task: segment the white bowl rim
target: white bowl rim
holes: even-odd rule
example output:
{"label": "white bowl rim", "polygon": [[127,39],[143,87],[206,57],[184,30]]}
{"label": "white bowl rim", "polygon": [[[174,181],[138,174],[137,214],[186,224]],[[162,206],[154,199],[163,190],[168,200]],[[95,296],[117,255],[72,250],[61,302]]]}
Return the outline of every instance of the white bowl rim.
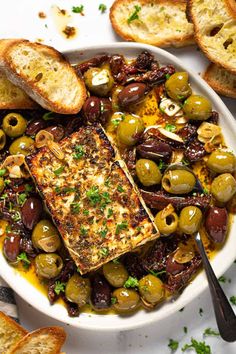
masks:
{"label": "white bowl rim", "polygon": [[[46,315],[51,317],[64,323],[81,329],[101,331],[129,330],[149,325],[169,316],[182,308],[192,301],[204,291],[208,286],[205,274],[202,271],[186,288],[176,301],[171,303],[166,301],[166,303],[168,307],[164,313],[158,316],[160,310],[153,311],[148,313],[142,310],[137,312],[142,314],[136,320],[137,314],[123,318],[117,315],[108,315],[82,314],[77,318],[70,318],[67,314],[66,309],[61,305],[57,304],[50,306],[46,297],[15,270],[7,264],[1,252],[0,255],[0,274],[4,280],[8,283],[17,294],[35,308]],[[169,63],[181,68],[189,73],[190,79],[196,82],[197,90],[202,90],[210,97],[220,114],[226,118],[229,131],[236,137],[236,126],[234,118],[220,98],[203,79],[184,66],[179,58],[162,49],[153,46],[140,43],[119,42],[97,45],[92,45],[85,47],[79,47],[75,50],[68,50],[62,53],[68,58],[73,57],[79,53],[80,55],[87,52],[95,54],[96,53],[115,51],[120,54],[124,51],[136,51],[136,55],[143,50],[151,51],[157,57],[164,57],[163,65]],[[236,252],[231,251],[229,258],[225,257],[230,248],[226,246],[233,237],[229,237],[224,248],[219,252],[211,262],[215,270],[216,276],[222,275],[230,266],[236,258]],[[194,286],[196,279],[200,279],[198,282],[201,287]],[[94,318],[89,322],[85,321],[86,317]],[[219,266],[218,257],[223,261]],[[187,292],[188,298],[182,296]],[[234,149],[236,152],[236,144],[234,144]],[[106,321],[106,318],[111,319],[111,321]],[[190,287],[193,292],[191,295]],[[223,251],[227,248],[227,252]]]}

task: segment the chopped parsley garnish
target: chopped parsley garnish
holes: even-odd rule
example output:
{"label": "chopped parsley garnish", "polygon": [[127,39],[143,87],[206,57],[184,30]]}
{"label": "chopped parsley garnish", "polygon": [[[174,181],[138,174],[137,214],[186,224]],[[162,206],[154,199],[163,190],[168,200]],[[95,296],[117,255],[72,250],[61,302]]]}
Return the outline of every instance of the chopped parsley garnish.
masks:
{"label": "chopped parsley garnish", "polygon": [[123,221],[119,224],[117,224],[115,234],[118,235],[122,230],[126,230],[128,228],[128,224],[127,221]]}
{"label": "chopped parsley garnish", "polygon": [[210,328],[209,328],[205,329],[205,330],[203,334],[203,336],[219,336],[220,334],[219,332],[214,330]]}
{"label": "chopped parsley garnish", "polygon": [[207,195],[209,194],[209,190],[205,188],[203,188],[203,192],[206,196]]}
{"label": "chopped parsley garnish", "polygon": [[116,258],[111,261],[115,264],[120,264],[119,258]]}
{"label": "chopped parsley garnish", "polygon": [[21,220],[21,215],[19,211],[16,211],[12,217],[13,221],[15,221],[16,222]]}
{"label": "chopped parsley garnish", "polygon": [[204,342],[199,342],[196,340],[192,338],[191,339],[191,344],[187,344],[182,347],[182,351],[184,352],[189,349],[195,349],[195,350],[197,354],[211,354],[211,349],[209,345],[208,345]]}
{"label": "chopped parsley garnish", "polygon": [[112,122],[111,123],[116,127],[120,124],[121,120],[119,119],[114,119],[110,121]]}
{"label": "chopped parsley garnish", "polygon": [[130,276],[129,277],[124,284],[124,287],[127,288],[131,288],[138,287],[139,283],[137,278]]}
{"label": "chopped parsley garnish", "polygon": [[141,7],[137,5],[134,6],[134,10],[133,12],[127,20],[128,25],[129,24],[133,21],[135,20],[139,20],[139,15],[138,15],[141,10]]}
{"label": "chopped parsley garnish", "polygon": [[184,333],[187,334],[188,330],[188,329],[185,325],[183,328]]}
{"label": "chopped parsley garnish", "polygon": [[220,276],[218,279],[219,282],[226,283],[226,279],[227,280],[225,276]]}
{"label": "chopped parsley garnish", "polygon": [[28,269],[31,263],[31,262],[28,258],[26,253],[25,252],[21,252],[17,257],[17,260],[22,262],[23,263],[23,267]]}
{"label": "chopped parsley garnish", "polygon": [[13,232],[12,231],[11,226],[9,225],[7,225],[5,230],[6,234]]}
{"label": "chopped parsley garnish", "polygon": [[118,192],[122,193],[120,192],[124,192],[124,190],[122,186],[120,185],[119,184],[117,188]]}
{"label": "chopped parsley garnish", "polygon": [[199,310],[199,315],[202,316],[203,314],[203,309],[201,307]]}
{"label": "chopped parsley garnish", "polygon": [[86,195],[88,198],[90,202],[93,206],[101,202],[101,196],[99,192],[99,190],[97,186],[92,186],[86,193]]}
{"label": "chopped parsley garnish", "polygon": [[62,166],[57,169],[53,171],[56,176],[60,176],[60,174],[64,171],[65,167],[65,166],[62,165]]}
{"label": "chopped parsley garnish", "polygon": [[117,298],[115,297],[111,297],[111,304],[115,304],[117,302]]}
{"label": "chopped parsley garnish", "polygon": [[149,270],[150,274],[151,274],[156,277],[158,277],[163,274],[167,272],[165,270],[157,272],[153,271],[154,270]]}
{"label": "chopped parsley garnish", "polygon": [[73,214],[78,214],[80,211],[80,207],[81,209],[80,203],[74,202],[70,204],[70,208]]}
{"label": "chopped parsley garnish", "polygon": [[110,218],[113,214],[113,210],[110,208],[108,209],[107,218]]}
{"label": "chopped parsley garnish", "polygon": [[102,249],[101,247],[100,253],[102,256],[106,256],[110,253],[109,252],[108,248],[103,247]]}
{"label": "chopped parsley garnish", "polygon": [[45,113],[42,117],[45,121],[50,120],[55,118],[55,116],[54,112],[49,112]]}
{"label": "chopped parsley garnish", "polygon": [[103,238],[105,238],[107,234],[108,230],[106,227],[105,228],[99,231],[99,235]]}
{"label": "chopped parsley garnish", "polygon": [[66,284],[62,282],[58,281],[56,281],[55,284],[54,292],[58,295],[62,292],[65,292],[65,288]]}
{"label": "chopped parsley garnish", "polygon": [[4,176],[6,172],[6,169],[0,169],[0,177]]}
{"label": "chopped parsley garnish", "polygon": [[101,3],[98,8],[98,9],[102,14],[106,12],[107,8],[107,6],[105,4]]}
{"label": "chopped parsley garnish", "polygon": [[76,190],[75,188],[71,187],[65,187],[61,188],[60,186],[56,186],[55,189],[56,194],[66,194],[71,192],[75,192]]}
{"label": "chopped parsley garnish", "polygon": [[82,145],[76,145],[74,149],[75,151],[76,152],[72,155],[74,159],[78,160],[82,158],[83,157],[85,152],[84,153],[84,149]]}
{"label": "chopped parsley garnish", "polygon": [[83,226],[80,227],[80,232],[82,236],[86,236],[88,232],[88,229],[87,229]]}
{"label": "chopped parsley garnish", "polygon": [[158,166],[160,170],[162,170],[166,168],[166,165],[163,160],[160,160]]}
{"label": "chopped parsley garnish", "polygon": [[84,10],[84,6],[82,5],[78,6],[73,6],[72,8],[72,12],[75,13],[82,14]]}
{"label": "chopped parsley garnish", "polygon": [[104,181],[104,185],[107,187],[110,187],[110,180],[108,177],[105,182]]}
{"label": "chopped parsley garnish", "polygon": [[87,216],[89,215],[89,210],[85,210],[87,209],[83,210],[83,214]]}
{"label": "chopped parsley garnish", "polygon": [[25,193],[20,193],[18,196],[18,201],[21,206],[23,205],[27,198],[27,194]]}
{"label": "chopped parsley garnish", "polygon": [[4,182],[4,186],[6,186],[10,184],[11,182],[11,180],[5,179]]}
{"label": "chopped parsley garnish", "polygon": [[27,193],[33,191],[33,186],[29,185],[30,184],[26,184],[24,185],[25,189],[25,190]]}
{"label": "chopped parsley garnish", "polygon": [[176,131],[176,126],[172,124],[166,124],[164,128],[166,130],[170,132],[172,132]]}
{"label": "chopped parsley garnish", "polygon": [[110,196],[108,192],[105,192],[101,194],[102,198],[101,205],[101,209],[104,210],[107,205],[107,204],[111,203],[111,201]]}
{"label": "chopped parsley garnish", "polygon": [[135,229],[139,232],[140,232],[142,228],[143,227],[139,226]]}
{"label": "chopped parsley garnish", "polygon": [[230,298],[230,302],[234,305],[236,305],[236,296],[231,296]]}
{"label": "chopped parsley garnish", "polygon": [[172,339],[170,339],[169,342],[168,346],[172,351],[176,351],[177,350],[179,346],[179,342]]}
{"label": "chopped parsley garnish", "polygon": [[166,74],[165,77],[167,81],[169,79],[171,75],[170,74]]}
{"label": "chopped parsley garnish", "polygon": [[5,193],[1,195],[0,198],[2,200],[8,199],[6,198],[8,197],[6,193]]}
{"label": "chopped parsley garnish", "polygon": [[181,161],[182,164],[188,166],[190,163],[187,159],[183,158]]}

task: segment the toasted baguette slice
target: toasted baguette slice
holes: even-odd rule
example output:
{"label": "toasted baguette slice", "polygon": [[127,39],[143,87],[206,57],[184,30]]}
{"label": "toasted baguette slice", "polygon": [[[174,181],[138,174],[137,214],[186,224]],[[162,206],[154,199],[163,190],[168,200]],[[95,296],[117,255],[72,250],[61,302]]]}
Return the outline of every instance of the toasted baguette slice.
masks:
{"label": "toasted baguette slice", "polygon": [[188,9],[190,17],[193,22],[195,31],[195,38],[200,47],[208,58],[214,63],[223,67],[227,70],[236,73],[236,19],[233,12],[227,5],[226,0],[189,0]]}
{"label": "toasted baguette slice", "polygon": [[233,74],[220,67],[215,64],[211,63],[203,75],[203,77],[212,88],[217,92],[222,95],[229,97],[236,98],[236,74]]}
{"label": "toasted baguette slice", "polygon": [[86,97],[86,91],[84,83],[71,66],[60,53],[51,47],[37,43],[32,43],[26,40],[6,40],[0,43],[0,68],[6,75],[9,80],[14,84],[22,88],[29,96],[43,107],[48,110],[64,114],[75,114],[79,112],[83,104]]}
{"label": "toasted baguette slice", "polygon": [[24,337],[28,332],[14,321],[14,320],[7,316],[2,312],[0,310],[0,354],[9,354],[11,350],[16,344],[16,343]]}
{"label": "toasted baguette slice", "polygon": [[[126,40],[146,43],[157,46],[164,47],[172,46],[179,47],[185,46],[194,43],[193,34],[193,25],[189,23],[186,17],[186,1],[180,0],[179,1],[173,0],[116,0],[110,10],[110,18],[113,28],[117,33],[120,36]],[[132,19],[132,17],[137,19]]]}
{"label": "toasted baguette slice", "polygon": [[44,327],[46,328],[41,328],[35,331],[28,334],[19,341],[16,345],[8,354],[33,354],[37,353],[44,354],[59,354],[62,346],[65,342],[66,336],[64,329],[60,327]]}

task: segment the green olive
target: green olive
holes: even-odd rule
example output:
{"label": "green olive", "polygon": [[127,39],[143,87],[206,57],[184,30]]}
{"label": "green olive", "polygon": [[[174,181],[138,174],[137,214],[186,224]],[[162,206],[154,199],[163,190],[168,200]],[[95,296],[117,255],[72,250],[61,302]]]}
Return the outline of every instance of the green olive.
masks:
{"label": "green olive", "polygon": [[215,178],[212,183],[211,188],[211,192],[215,199],[220,202],[225,203],[229,201],[232,198],[236,191],[236,182],[234,178],[231,174],[228,173],[224,173]]}
{"label": "green olive", "polygon": [[95,95],[103,97],[108,95],[108,94],[112,89],[114,84],[114,80],[109,69],[107,68],[99,68],[95,67],[89,69],[85,72],[84,77],[85,83],[88,89]]}
{"label": "green olive", "polygon": [[186,234],[193,234],[199,230],[201,224],[202,218],[202,214],[201,210],[197,207],[193,206],[189,206],[182,209],[179,218],[179,227],[182,232]]}
{"label": "green olive", "polygon": [[132,311],[134,310],[138,307],[140,298],[138,293],[135,290],[123,288],[119,288],[113,291],[112,298],[116,299],[113,305],[117,312],[123,313]]}
{"label": "green olive", "polygon": [[135,145],[135,144],[138,140],[140,136],[143,132],[145,128],[144,125],[143,120],[139,117],[132,115],[128,114],[124,117],[126,118],[121,122],[120,123],[117,130],[117,138],[119,142],[120,143],[129,146]]}
{"label": "green olive", "polygon": [[60,248],[61,244],[61,242],[60,237],[56,228],[50,221],[45,219],[38,222],[34,228],[32,234],[32,238],[33,246],[36,248],[41,249],[46,252],[54,252]]}
{"label": "green olive", "polygon": [[26,129],[27,125],[27,120],[21,115],[17,113],[9,113],[3,118],[2,127],[5,133],[10,137],[15,138],[20,136],[23,135]]}
{"label": "green olive", "polygon": [[0,179],[0,193],[2,193],[2,190],[3,192],[5,186],[4,181],[4,180],[1,176]]}
{"label": "green olive", "polygon": [[173,212],[167,216],[164,215],[164,218],[163,215],[163,211],[161,211],[157,213],[157,214],[154,221],[158,229],[162,235],[167,236],[173,233],[177,230],[178,224],[178,215],[174,212]]}
{"label": "green olive", "polygon": [[60,256],[54,253],[51,253],[47,254],[40,254],[35,258],[35,262],[36,272],[38,276],[43,277],[49,279],[56,277],[61,271],[63,267],[63,262]]}
{"label": "green olive", "polygon": [[144,301],[150,304],[156,304],[161,300],[162,300],[165,294],[163,282],[158,278],[153,275],[149,274],[140,279],[139,282],[139,291],[141,296]]}
{"label": "green olive", "polygon": [[188,73],[186,72],[176,72],[166,81],[165,86],[168,96],[175,100],[181,100],[185,99],[191,95],[192,91],[188,81]]}
{"label": "green olive", "polygon": [[34,140],[31,138],[27,136],[23,136],[13,141],[9,148],[9,151],[11,155],[22,154],[26,156],[31,152],[31,149],[30,149],[33,145],[34,144]]}
{"label": "green olive", "polygon": [[145,186],[150,186],[158,184],[161,182],[162,175],[157,165],[154,161],[146,159],[139,159],[136,163],[136,173],[140,182]]}
{"label": "green olive", "polygon": [[6,135],[2,129],[0,129],[0,150],[1,150],[5,147],[6,141]]}
{"label": "green olive", "polygon": [[128,278],[129,277],[128,273],[126,269],[122,263],[118,263],[110,262],[103,265],[103,273],[108,282],[114,287],[122,287]]}
{"label": "green olive", "polygon": [[210,101],[204,97],[196,95],[191,95],[184,103],[183,108],[184,112],[189,119],[198,120],[205,120],[209,118],[212,112],[212,105]]}
{"label": "green olive", "polygon": [[185,194],[190,193],[193,189],[196,183],[196,179],[194,175],[194,174],[189,171],[185,170],[168,170],[164,175],[162,179],[162,187],[168,192],[174,194]]}
{"label": "green olive", "polygon": [[235,168],[235,157],[232,153],[224,151],[217,150],[212,152],[208,159],[207,163],[207,167],[212,171],[216,173],[230,173],[234,172]]}
{"label": "green olive", "polygon": [[66,286],[65,291],[66,298],[70,301],[75,303],[79,305],[79,307],[81,307],[87,303],[90,297],[91,289],[90,281],[89,278],[84,278],[78,275],[79,274],[74,274],[69,280]]}

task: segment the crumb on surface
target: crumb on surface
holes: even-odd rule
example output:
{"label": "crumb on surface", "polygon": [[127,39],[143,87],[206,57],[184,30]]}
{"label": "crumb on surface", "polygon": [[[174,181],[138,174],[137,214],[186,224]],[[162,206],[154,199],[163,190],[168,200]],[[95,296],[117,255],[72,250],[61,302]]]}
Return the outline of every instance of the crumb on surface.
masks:
{"label": "crumb on surface", "polygon": [[42,11],[41,11],[38,13],[38,17],[42,19],[45,19],[47,17],[46,14]]}
{"label": "crumb on surface", "polygon": [[76,32],[76,28],[71,26],[68,26],[68,25],[64,28],[63,33],[65,34],[67,38],[71,38],[71,37],[75,36]]}

